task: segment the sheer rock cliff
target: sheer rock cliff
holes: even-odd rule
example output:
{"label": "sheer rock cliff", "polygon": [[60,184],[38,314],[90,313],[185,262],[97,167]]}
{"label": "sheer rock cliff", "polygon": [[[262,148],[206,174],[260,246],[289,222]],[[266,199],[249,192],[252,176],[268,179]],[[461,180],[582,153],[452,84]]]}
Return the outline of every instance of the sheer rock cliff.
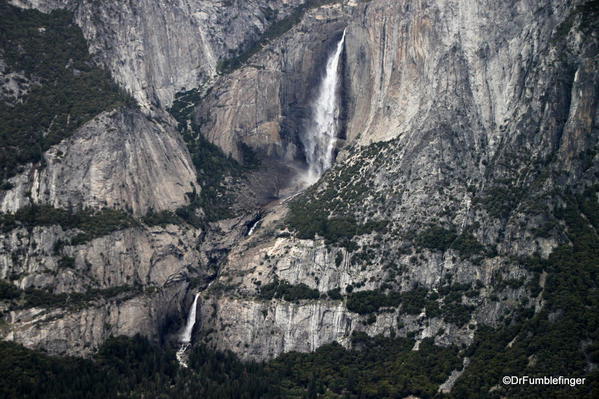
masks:
{"label": "sheer rock cliff", "polygon": [[[238,160],[243,160],[241,144],[249,146],[261,158],[300,168],[305,160],[299,138],[327,56],[343,30],[347,32],[340,70],[342,119],[336,164],[313,186],[291,198],[277,198],[260,210],[250,209],[233,218],[196,227],[186,223],[157,226],[140,225],[55,250],[56,241],[68,241],[79,232],[54,226],[11,230],[0,235],[0,276],[23,288],[45,288],[58,295],[127,286],[131,289],[74,307],[14,309],[7,313],[8,327],[0,330],[5,338],[56,353],[88,354],[109,335],[142,333],[157,339],[176,332],[197,290],[202,291],[193,342],[231,350],[246,359],[268,359],[288,350],[309,351],[333,340],[350,347],[352,333],[410,336],[418,341],[431,336],[438,345],[469,345],[480,326],[498,327],[521,311],[540,312],[546,275],[527,270],[525,258],[534,255],[545,259],[557,245],[568,242],[553,211],[564,204],[557,191],[581,192],[597,183],[599,168],[597,158],[599,103],[598,33],[580,10],[585,1],[435,1],[381,0],[336,2],[307,10],[301,21],[256,50],[243,64],[228,73],[217,74],[219,63],[255,45],[271,23],[289,15],[302,1],[265,2],[183,1],[154,2],[146,0],[125,5],[88,1],[11,1],[16,5],[41,9],[70,8],[88,41],[92,53],[140,103],[141,110],[118,110],[102,113],[44,154],[45,168],[26,168],[10,181],[14,187],[0,192],[1,211],[12,212],[29,204],[50,204],[58,208],[80,207],[125,209],[138,218],[151,211],[174,210],[188,204],[192,193],[201,193],[190,155],[172,117],[165,112],[178,92],[196,89],[201,95],[189,120],[204,137]],[[351,230],[348,238],[303,236],[288,223],[295,203],[304,208],[304,220],[324,215]],[[376,312],[360,312],[352,302],[352,294],[400,292],[402,305],[384,306]],[[265,287],[285,283],[310,293],[291,300],[265,295]],[[261,170],[263,181],[278,175],[266,161]],[[59,267],[62,257],[72,258],[72,268]]]}

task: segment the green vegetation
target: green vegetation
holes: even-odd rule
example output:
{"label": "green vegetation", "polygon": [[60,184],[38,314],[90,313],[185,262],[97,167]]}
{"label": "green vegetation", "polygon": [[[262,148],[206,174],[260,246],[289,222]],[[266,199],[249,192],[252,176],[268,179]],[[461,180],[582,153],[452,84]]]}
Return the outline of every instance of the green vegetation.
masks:
{"label": "green vegetation", "polygon": [[502,185],[498,185],[485,190],[483,197],[479,199],[480,202],[492,218],[507,218],[516,208],[527,191],[517,188],[511,180]]}
{"label": "green vegetation", "polygon": [[355,249],[355,245],[351,240],[353,236],[366,234],[374,232],[381,232],[385,230],[387,222],[383,221],[371,221],[361,224],[351,217],[329,217],[325,210],[317,204],[313,202],[304,202],[302,198],[290,203],[290,211],[287,219],[287,223],[298,232],[297,237],[305,239],[311,239],[318,235],[325,238],[327,244],[336,244],[351,249]]}
{"label": "green vegetation", "polygon": [[[240,177],[244,168],[231,157],[226,155],[215,145],[206,140],[199,133],[194,137],[189,134],[183,134],[197,172],[197,181],[202,189],[199,194],[194,190],[188,193],[190,200],[190,205],[177,210],[175,214],[198,228],[206,221],[211,222],[235,216],[233,215],[231,208],[233,198],[228,194],[228,187],[225,183],[225,178],[229,176]],[[203,209],[204,217],[197,216],[196,209]]]}
{"label": "green vegetation", "polygon": [[432,250],[445,251],[449,249],[452,243],[456,240],[457,236],[455,229],[449,229],[439,226],[434,226],[419,233],[416,238],[416,244],[422,247],[427,248]]}
{"label": "green vegetation", "polygon": [[83,231],[71,239],[71,245],[79,245],[101,236],[109,234],[115,231],[135,226],[138,224],[134,218],[122,211],[108,208],[97,211],[86,209],[78,212],[74,212],[55,208],[45,205],[33,205],[19,209],[15,214],[0,214],[0,231],[6,232],[16,228],[25,228],[30,230],[37,226],[42,226],[59,225],[65,229],[78,229]]}
{"label": "green vegetation", "polygon": [[187,122],[191,121],[193,109],[197,106],[202,98],[202,96],[199,89],[193,89],[186,91],[182,91],[175,94],[173,104],[169,110],[169,112],[175,119],[178,123],[178,130],[182,132],[187,131]]}
{"label": "green vegetation", "polygon": [[17,165],[42,161],[43,152],[71,135],[76,129],[102,111],[124,106],[134,106],[134,101],[117,87],[108,73],[94,66],[87,49],[87,44],[80,30],[72,21],[71,13],[59,9],[47,14],[32,10],[24,10],[8,5],[5,0],[0,0],[0,50],[10,72],[23,72],[27,79],[33,82],[31,89],[17,104],[0,103],[0,180],[9,178],[18,172]]}
{"label": "green vegetation", "polygon": [[427,289],[419,287],[409,291],[405,292],[401,294],[402,300],[402,311],[408,314],[416,315],[420,314],[420,313],[427,304]]}
{"label": "green vegetation", "polygon": [[[192,122],[192,111],[202,98],[199,89],[193,89],[188,91],[177,93],[173,105],[169,110],[178,123],[178,128],[184,139],[197,172],[197,181],[202,189],[199,194],[194,190],[188,193],[190,200],[190,205],[177,210],[177,216],[197,227],[201,226],[206,222],[211,222],[235,216],[231,209],[234,200],[229,193],[230,185],[225,181],[229,176],[238,181],[246,171],[257,169],[260,165],[260,161],[254,151],[244,143],[239,143],[239,150],[242,156],[242,164],[224,153],[221,149],[204,138],[201,132],[201,127]],[[196,211],[200,209],[204,212],[200,217]]]}
{"label": "green vegetation", "polygon": [[70,293],[54,294],[46,290],[41,289],[29,288],[23,290],[4,280],[0,280],[0,301],[7,301],[12,309],[18,309],[34,307],[38,307],[53,308],[57,307],[73,309],[77,309],[90,302],[100,299],[107,299],[126,294],[140,293],[140,288],[129,286],[120,286],[103,289],[90,289],[83,293]]}
{"label": "green vegetation", "polygon": [[60,268],[74,268],[75,266],[75,258],[67,256],[64,256],[59,260],[58,265]]}
{"label": "green vegetation", "polygon": [[477,255],[485,254],[486,250],[484,246],[477,240],[471,232],[465,231],[457,237],[453,243],[452,242],[451,248],[457,251],[463,257],[471,257]]}
{"label": "green vegetation", "polygon": [[382,289],[353,292],[353,290],[348,291],[346,306],[348,310],[361,314],[370,314],[378,312],[385,307],[396,308],[401,305],[401,312],[412,315],[418,315],[425,309],[428,317],[438,317],[443,318],[446,322],[455,324],[459,327],[464,326],[471,318],[471,314],[475,309],[471,306],[462,304],[462,295],[466,292],[460,284],[454,287],[450,286],[443,287],[442,294],[443,296],[441,304],[437,301],[439,294],[429,293],[424,287],[417,287],[411,290],[402,293],[391,291],[385,293]]}
{"label": "green vegetation", "polygon": [[7,398],[109,398],[124,397],[129,398],[140,397],[133,392],[151,392],[165,380],[174,376],[177,369],[173,353],[162,352],[142,338],[136,337],[132,339],[116,338],[109,340],[92,360],[77,358],[57,358],[31,351],[8,342],[0,342],[0,374],[0,396]]}
{"label": "green vegetation", "polygon": [[443,304],[442,311],[444,320],[448,323],[456,324],[459,327],[463,327],[471,318],[471,314],[476,309],[472,306],[460,304],[453,303]]}
{"label": "green vegetation", "polygon": [[362,210],[370,189],[370,185],[362,175],[362,169],[366,163],[374,158],[374,163],[381,162],[381,143],[375,143],[361,150],[358,159],[347,165],[336,165],[324,175],[317,189],[313,186],[297,197],[289,205],[289,211],[286,222],[290,228],[297,232],[298,237],[311,239],[318,235],[324,238],[327,243],[345,247],[351,251],[358,249],[351,237],[377,232],[387,232],[388,220],[368,220],[363,223],[359,222],[356,217],[356,210]]}
{"label": "green vegetation", "polygon": [[288,301],[297,301],[303,299],[316,299],[320,298],[320,292],[307,286],[306,284],[302,283],[295,285],[290,284],[288,281],[283,280],[279,281],[278,280],[260,287],[259,297],[268,300],[275,298],[282,299]]}
{"label": "green vegetation", "polygon": [[330,289],[327,293],[327,296],[332,300],[342,300],[343,298],[342,293],[341,295],[341,290],[340,288],[336,288],[331,290]]}
{"label": "green vegetation", "polygon": [[427,290],[421,287],[417,287],[412,290],[401,293],[392,291],[386,294],[381,290],[376,290],[353,292],[348,293],[347,306],[348,310],[361,314],[367,314],[377,312],[384,307],[398,307],[401,303],[402,307],[401,311],[408,314],[417,315],[426,307],[433,307],[437,304],[427,295]]}
{"label": "green vegetation", "polygon": [[353,338],[357,350],[347,350],[337,344],[326,345],[309,354],[289,353],[267,363],[242,362],[231,353],[214,352],[200,345],[191,353],[188,369],[179,368],[173,350],[163,349],[141,337],[127,338],[110,338],[92,359],[58,358],[35,352],[7,342],[0,342],[0,396],[8,399],[57,398],[174,398],[199,397],[207,399],[236,398],[335,398],[364,399],[405,397],[411,395],[432,399],[438,387],[453,369],[461,368],[457,348],[443,348],[434,346],[431,339],[422,341],[419,351],[411,351],[414,342],[408,339],[372,338],[358,335]]}
{"label": "green vegetation", "polygon": [[[525,264],[535,271],[545,271],[549,274],[542,295],[545,302],[543,310],[535,314],[521,312],[508,327],[499,330],[481,329],[468,354],[473,361],[454,388],[453,397],[458,398],[545,398],[549,392],[552,397],[599,397],[599,370],[587,371],[589,363],[599,363],[599,295],[599,238],[597,234],[599,215],[597,200],[598,186],[577,195],[570,195],[565,198],[568,207],[556,209],[555,215],[566,224],[570,244],[564,244],[555,249],[548,260],[530,259]],[[494,392],[488,392],[494,385],[500,385],[502,375],[556,376],[587,377],[587,383],[579,387],[530,385],[505,386]]]}
{"label": "green vegetation", "polygon": [[21,294],[21,290],[13,284],[10,283],[4,280],[0,279],[0,300],[12,300],[18,298]]}
{"label": "green vegetation", "polygon": [[366,314],[376,312],[382,307],[397,307],[401,302],[401,295],[396,292],[391,293],[388,295],[380,291],[361,291],[349,293],[346,305],[348,310],[361,314]]}
{"label": "green vegetation", "polygon": [[441,226],[433,226],[417,234],[415,241],[416,245],[433,250],[442,251],[446,251],[450,249],[456,250],[462,257],[467,258],[477,255],[481,255],[485,253],[485,248],[474,236],[469,229],[465,229],[465,231],[458,235],[454,227],[447,229]]}
{"label": "green vegetation", "polygon": [[457,348],[443,348],[435,346],[430,338],[421,342],[420,351],[411,351],[414,341],[409,339],[396,339],[377,337],[371,338],[358,334],[353,337],[353,345],[361,350],[347,351],[337,344],[325,345],[312,354],[288,353],[267,364],[267,370],[274,372],[281,378],[283,388],[288,386],[292,389],[283,390],[282,397],[301,398],[315,398],[320,396],[332,398],[394,398],[415,395],[422,398],[430,398],[434,396],[439,384],[443,382],[452,370],[461,368]]}
{"label": "green vegetation", "polygon": [[155,212],[151,209],[146,215],[141,218],[141,222],[149,226],[165,226],[171,224],[175,224],[175,225],[183,223],[183,220],[175,213],[171,211],[167,211]]}

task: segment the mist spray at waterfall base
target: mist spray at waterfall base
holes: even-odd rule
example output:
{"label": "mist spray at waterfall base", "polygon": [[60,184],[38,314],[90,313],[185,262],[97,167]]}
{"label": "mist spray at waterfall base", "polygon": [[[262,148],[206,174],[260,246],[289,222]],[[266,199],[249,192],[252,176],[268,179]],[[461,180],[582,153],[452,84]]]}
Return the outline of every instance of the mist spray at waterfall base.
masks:
{"label": "mist spray at waterfall base", "polygon": [[339,125],[340,108],[338,91],[339,81],[339,64],[345,40],[346,31],[344,30],[341,38],[337,44],[335,50],[329,57],[327,61],[325,73],[319,87],[317,95],[311,107],[311,118],[306,130],[300,138],[304,147],[308,170],[300,177],[306,187],[314,184],[333,163],[334,153]]}
{"label": "mist spray at waterfall base", "polygon": [[191,345],[191,339],[194,326],[196,322],[197,303],[200,293],[198,292],[195,296],[189,312],[185,327],[180,337],[181,346],[180,347],[176,354],[176,357],[181,366],[188,367],[187,362],[187,358],[186,353],[188,349]]}

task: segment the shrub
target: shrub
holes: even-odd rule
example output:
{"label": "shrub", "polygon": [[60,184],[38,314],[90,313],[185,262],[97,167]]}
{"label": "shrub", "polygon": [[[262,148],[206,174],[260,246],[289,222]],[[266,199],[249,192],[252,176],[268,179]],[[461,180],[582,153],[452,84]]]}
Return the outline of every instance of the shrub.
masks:
{"label": "shrub", "polygon": [[427,290],[423,288],[417,288],[410,291],[405,292],[401,294],[402,306],[402,310],[408,314],[418,315],[426,305]]}
{"label": "shrub", "polygon": [[328,297],[333,300],[340,300],[343,298],[340,291],[340,288],[336,288],[328,291],[327,294]]}
{"label": "shrub", "polygon": [[[106,208],[98,211],[87,209],[76,212],[55,208],[45,205],[32,205],[20,209],[14,214],[0,214],[0,231],[6,232],[18,227],[21,227],[30,230],[37,226],[43,226],[58,225],[65,229],[78,229],[84,231],[71,239],[71,245],[78,245],[87,242],[92,239],[120,230],[138,225],[137,221],[132,217],[123,211]],[[56,249],[60,249],[60,244]]]}
{"label": "shrub", "polygon": [[457,237],[457,235],[454,228],[449,229],[439,226],[435,226],[423,231],[417,235],[416,240],[417,245],[429,249],[442,251],[446,251]]}
{"label": "shrub", "polygon": [[155,213],[152,209],[140,220],[145,224],[149,226],[165,226],[171,224],[177,225],[183,223],[183,219],[179,215],[174,212],[170,211],[163,211]]}
{"label": "shrub", "polygon": [[392,293],[387,295],[382,292],[377,290],[371,291],[361,291],[352,293],[348,296],[347,303],[347,310],[361,314],[366,314],[376,312],[382,307],[397,307],[401,302],[401,297],[399,293]]}
{"label": "shrub", "polygon": [[75,258],[68,256],[64,256],[60,258],[58,262],[58,267],[61,268],[74,268],[75,266]]}
{"label": "shrub", "polygon": [[276,298],[294,302],[303,299],[316,299],[320,298],[320,292],[307,286],[306,284],[302,283],[295,285],[293,285],[284,280],[280,281],[278,280],[260,287],[259,296],[260,298],[268,300]]}
{"label": "shrub", "polygon": [[380,232],[384,231],[387,225],[387,221],[371,221],[366,223],[360,224],[352,217],[347,216],[339,217],[329,217],[326,211],[317,203],[307,203],[297,199],[290,204],[290,210],[287,219],[287,223],[296,230],[299,238],[308,239],[313,239],[317,234],[326,240],[327,244],[335,244],[349,248],[355,249],[355,244],[351,240],[354,236],[372,233],[376,231]]}
{"label": "shrub", "polygon": [[14,285],[4,280],[0,280],[0,299],[3,300],[9,300],[14,299],[20,296],[20,290]]}
{"label": "shrub", "polygon": [[463,257],[470,257],[483,254],[486,248],[477,240],[469,229],[465,229],[461,234],[457,234],[455,227],[445,228],[441,226],[433,226],[417,234],[415,241],[417,246],[439,251],[446,251],[450,249],[454,249]]}

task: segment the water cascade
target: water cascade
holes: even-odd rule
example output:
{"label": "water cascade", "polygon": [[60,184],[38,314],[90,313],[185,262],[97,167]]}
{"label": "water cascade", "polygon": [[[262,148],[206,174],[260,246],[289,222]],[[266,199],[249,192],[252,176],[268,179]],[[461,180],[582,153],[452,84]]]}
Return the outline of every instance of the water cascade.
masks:
{"label": "water cascade", "polygon": [[247,236],[251,236],[260,223],[261,219],[257,219],[251,226],[248,232],[247,231]]}
{"label": "water cascade", "polygon": [[317,181],[324,172],[332,166],[339,122],[339,98],[338,94],[339,76],[338,70],[340,58],[343,48],[346,34],[345,30],[334,51],[327,61],[325,74],[320,84],[317,95],[311,107],[311,120],[305,132],[301,137],[305,152],[308,169],[304,178],[306,185],[310,185]]}
{"label": "water cascade", "polygon": [[184,331],[182,333],[180,339],[181,345],[179,349],[176,354],[176,358],[182,366],[187,367],[187,364],[185,360],[185,354],[191,343],[191,338],[194,326],[196,321],[196,317],[197,303],[200,293],[198,292],[195,296],[189,312]]}

